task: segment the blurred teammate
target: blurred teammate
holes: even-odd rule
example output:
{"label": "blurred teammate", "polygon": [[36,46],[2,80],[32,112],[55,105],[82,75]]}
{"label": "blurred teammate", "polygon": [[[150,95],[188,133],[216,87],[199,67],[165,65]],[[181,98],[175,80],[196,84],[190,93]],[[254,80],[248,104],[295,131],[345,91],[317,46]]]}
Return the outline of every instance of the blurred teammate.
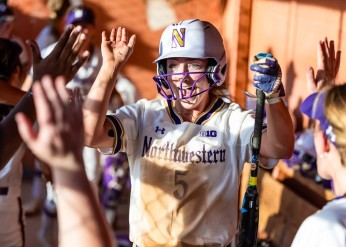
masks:
{"label": "blurred teammate", "polygon": [[315,122],[314,135],[314,142],[317,155],[317,170],[319,175],[324,179],[331,180],[332,185],[332,189],[335,195],[334,199],[330,201],[319,211],[305,219],[298,231],[292,243],[292,247],[298,247],[309,246],[313,247],[326,246],[341,247],[346,245],[346,158],[346,141],[345,137],[346,121],[346,84],[334,86],[340,63],[340,51],[335,52],[334,47],[334,41],[323,40],[319,43],[318,57],[319,73],[315,75],[311,67],[308,72],[308,87],[313,93],[304,100],[301,106],[301,111]]}
{"label": "blurred teammate", "polygon": [[[15,125],[14,115],[20,111],[25,113],[28,119],[34,122],[36,116],[32,98],[32,94],[28,91],[20,100],[4,119],[0,123],[0,214],[3,224],[0,224],[0,246],[24,246],[25,242],[24,236],[24,219],[20,196],[21,192],[22,167],[20,166],[21,154],[23,149],[22,140]],[[64,75],[66,80],[70,80],[87,57],[86,53],[77,58],[80,45],[83,41],[83,37],[80,38],[77,45],[73,46],[80,34],[80,29],[69,27],[65,31],[54,50],[49,56],[44,59],[41,58],[38,48],[34,42],[29,42],[33,52],[33,73],[35,84],[47,72],[54,78],[60,75]],[[19,58],[19,54],[14,53],[10,56],[8,56],[16,45],[15,43],[7,41],[3,41],[4,49],[1,53],[1,68],[3,69],[2,80],[11,81],[15,76],[17,70]]]}
{"label": "blurred teammate", "polygon": [[48,0],[47,5],[48,9],[51,11],[50,14],[50,20],[48,24],[44,27],[36,37],[36,41],[40,49],[41,50],[56,42],[58,42],[57,41],[64,30],[65,26],[65,20],[67,11],[70,6],[70,1],[68,0]]}
{"label": "blurred teammate", "polygon": [[20,78],[19,82],[22,83],[19,85],[22,85],[26,79],[27,76],[29,71],[32,64],[31,61],[31,57],[29,49],[21,38],[13,34],[13,30],[15,25],[15,15],[11,7],[6,4],[2,3],[0,3],[0,37],[2,38],[11,39],[11,40],[16,42],[21,46],[22,50],[22,52],[20,56],[20,63],[21,69]]}
{"label": "blurred teammate", "polygon": [[[22,210],[21,195],[21,183],[23,170],[22,163],[22,159],[25,153],[26,149],[22,144],[11,158],[11,160],[4,165],[0,165],[0,217],[2,220],[3,224],[0,224],[0,246],[24,246],[24,226],[25,222]],[[9,85],[15,88],[19,87],[21,69],[20,56],[22,49],[17,43],[7,39],[0,38],[0,83],[3,84]],[[14,107],[7,104],[0,104],[0,117],[2,121]]]}
{"label": "blurred teammate", "polygon": [[[98,74],[102,64],[102,59],[100,45],[94,44],[94,39],[96,28],[96,17],[93,10],[89,7],[85,5],[76,5],[70,7],[67,12],[66,17],[65,26],[72,25],[77,26],[81,26],[82,30],[86,37],[80,52],[88,51],[90,55],[88,59],[78,71],[74,78],[67,84],[67,88],[74,90],[77,89],[80,91],[83,101],[89,91]],[[55,246],[57,237],[56,202],[56,196],[52,187],[48,182],[47,189],[47,197],[45,200],[44,207],[41,219],[42,221],[41,227],[38,235],[41,242],[47,246]],[[112,112],[123,104],[132,103],[138,99],[138,94],[133,84],[126,78],[120,74],[117,78],[117,82],[114,88],[110,89],[112,96],[107,109]],[[97,149],[85,146],[83,152],[84,162],[88,178],[92,182],[95,194],[99,195],[99,184],[101,177],[103,159]],[[108,195],[103,196],[104,207],[107,212],[109,222],[114,221],[115,208],[108,206],[110,201],[108,197],[114,194],[105,193]],[[54,43],[42,50],[42,56],[46,57],[57,44]],[[108,157],[111,159],[118,157]]]}
{"label": "blurred teammate", "polygon": [[[103,149],[110,148],[110,155],[123,150],[128,156],[131,181],[130,216],[130,240],[137,246],[227,246],[235,236],[238,218],[238,194],[241,171],[245,162],[249,161],[251,153],[251,139],[254,124],[253,111],[244,111],[236,104],[223,100],[225,87],[226,59],[222,37],[216,28],[209,22],[198,20],[184,20],[166,28],[161,37],[159,55],[156,61],[158,74],[155,78],[156,85],[163,98],[149,101],[144,99],[134,104],[121,107],[115,114],[106,115],[108,103],[110,99],[110,89],[114,87],[116,75],[134,50],[135,36],[128,37],[126,29],[120,28],[111,32],[109,40],[103,32],[102,41],[103,63],[100,72],[83,105],[86,145]],[[294,143],[293,125],[287,109],[280,97],[284,95],[281,80],[281,70],[275,58],[261,54],[250,68],[256,72],[254,86],[265,92],[268,98],[266,106],[268,127],[263,134],[261,151],[263,167],[273,167],[277,162],[266,162],[266,158],[287,158],[291,156]]]}
{"label": "blurred teammate", "polygon": [[[40,50],[45,48],[54,43],[56,43],[63,32],[65,27],[65,19],[67,11],[70,5],[70,0],[47,0],[47,6],[50,11],[50,18],[49,22],[40,32],[35,39],[38,46]],[[34,162],[35,165],[33,173],[32,190],[32,196],[31,200],[27,202],[23,205],[26,215],[29,216],[34,215],[41,212],[43,201],[44,203],[46,192],[46,182],[42,177],[42,173],[41,169],[42,165],[39,160],[35,159]],[[55,206],[54,208],[54,213],[51,213],[55,215]],[[47,186],[51,186],[50,184]],[[51,197],[51,195],[48,196]]]}

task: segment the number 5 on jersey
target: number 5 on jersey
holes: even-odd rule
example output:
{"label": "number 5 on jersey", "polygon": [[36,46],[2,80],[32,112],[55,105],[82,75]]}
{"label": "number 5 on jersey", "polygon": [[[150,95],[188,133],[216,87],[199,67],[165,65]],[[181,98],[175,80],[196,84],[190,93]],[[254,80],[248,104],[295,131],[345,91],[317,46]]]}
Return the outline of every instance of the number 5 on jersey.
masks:
{"label": "number 5 on jersey", "polygon": [[187,171],[175,170],[175,186],[176,188],[172,195],[174,195],[176,199],[181,200],[186,196],[188,189],[188,185],[184,178],[189,171]]}

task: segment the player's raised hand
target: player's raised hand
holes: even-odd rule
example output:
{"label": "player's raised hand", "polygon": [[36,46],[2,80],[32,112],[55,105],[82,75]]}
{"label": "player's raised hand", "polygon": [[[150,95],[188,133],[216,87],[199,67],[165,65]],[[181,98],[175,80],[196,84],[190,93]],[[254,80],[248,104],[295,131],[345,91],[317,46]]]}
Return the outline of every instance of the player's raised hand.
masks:
{"label": "player's raised hand", "polygon": [[251,66],[250,65],[250,70],[256,72],[253,78],[253,83],[254,87],[263,91],[267,98],[272,98],[285,96],[285,94],[282,83],[282,75],[280,66],[277,60],[271,54],[267,53],[259,53],[253,57],[253,62]]}
{"label": "player's raised hand", "polygon": [[126,28],[120,27],[116,29],[112,29],[110,34],[109,39],[107,39],[106,32],[102,32],[102,41],[101,48],[103,60],[103,66],[110,66],[111,69],[117,66],[120,66],[125,63],[132,53],[134,49],[136,38],[135,34],[128,38],[128,34]]}
{"label": "player's raised hand", "polygon": [[74,77],[78,70],[87,59],[90,53],[87,51],[80,55],[80,49],[86,38],[85,34],[81,32],[83,31],[81,26],[74,27],[73,25],[69,25],[61,36],[59,40],[51,53],[46,57],[43,60],[38,46],[36,42],[32,40],[28,40],[27,43],[31,48],[33,60],[33,82],[40,80],[45,75],[50,75],[54,79],[59,76],[64,76],[66,79],[66,83],[70,81]]}
{"label": "player's raised hand", "polygon": [[334,40],[328,41],[327,37],[325,40],[320,41],[318,45],[317,56],[317,69],[316,76],[314,69],[310,66],[307,71],[306,76],[307,74],[307,84],[309,92],[313,93],[328,85],[334,85],[340,65],[341,51],[335,52]]}
{"label": "player's raised hand", "polygon": [[37,157],[54,168],[68,170],[80,170],[79,164],[83,164],[82,159],[82,151],[84,139],[83,124],[81,108],[81,104],[68,92],[65,86],[65,81],[63,77],[58,77],[54,82],[49,76],[44,76],[40,83],[33,84],[33,94],[34,102],[37,114],[38,130],[32,127],[30,120],[22,112],[15,115],[19,133],[24,141],[33,153]]}

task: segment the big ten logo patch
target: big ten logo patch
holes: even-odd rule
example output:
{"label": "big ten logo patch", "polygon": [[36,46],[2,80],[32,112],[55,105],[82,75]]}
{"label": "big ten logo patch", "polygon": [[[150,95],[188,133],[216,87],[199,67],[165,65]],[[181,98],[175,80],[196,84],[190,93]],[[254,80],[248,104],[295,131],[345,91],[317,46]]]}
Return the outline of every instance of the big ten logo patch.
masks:
{"label": "big ten logo patch", "polygon": [[172,48],[177,48],[179,44],[179,47],[184,47],[185,45],[185,28],[180,28],[179,30],[177,29],[173,29],[172,36]]}
{"label": "big ten logo patch", "polygon": [[200,134],[201,137],[217,137],[217,131],[213,130],[208,130],[206,131],[201,131]]}

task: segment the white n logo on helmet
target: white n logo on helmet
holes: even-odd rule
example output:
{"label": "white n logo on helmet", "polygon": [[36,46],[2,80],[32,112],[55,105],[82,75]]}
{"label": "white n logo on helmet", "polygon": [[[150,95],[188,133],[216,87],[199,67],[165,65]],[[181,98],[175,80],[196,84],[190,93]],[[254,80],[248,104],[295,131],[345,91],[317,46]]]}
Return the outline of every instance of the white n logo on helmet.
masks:
{"label": "white n logo on helmet", "polygon": [[185,46],[185,28],[180,28],[180,30],[176,29],[173,29],[172,36],[172,48],[177,48],[178,46],[183,47]]}

